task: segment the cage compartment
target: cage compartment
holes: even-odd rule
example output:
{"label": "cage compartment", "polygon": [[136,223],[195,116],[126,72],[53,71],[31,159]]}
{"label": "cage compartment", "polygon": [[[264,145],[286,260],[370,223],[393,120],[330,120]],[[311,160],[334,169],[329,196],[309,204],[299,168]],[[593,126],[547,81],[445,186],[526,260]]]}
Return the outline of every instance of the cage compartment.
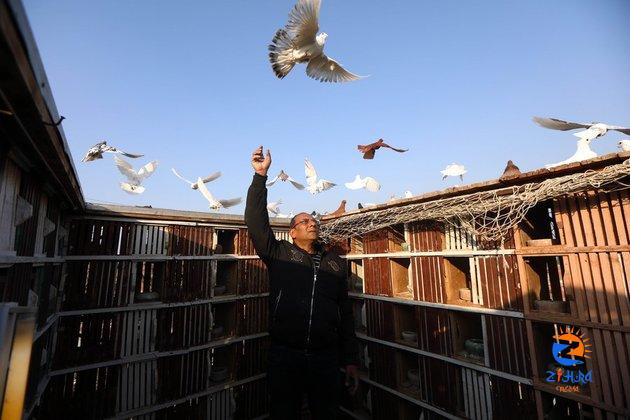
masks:
{"label": "cage compartment", "polygon": [[552,201],[546,201],[536,205],[527,212],[524,218],[519,224],[521,238],[521,242],[526,246],[545,246],[559,243],[558,231],[555,221],[553,204]]}
{"label": "cage compartment", "polygon": [[234,345],[230,345],[226,346],[211,349],[208,354],[209,361],[209,376],[210,386],[214,386],[220,383],[230,381],[236,379],[236,374],[235,370],[236,366],[235,350]]}
{"label": "cage compartment", "polygon": [[533,310],[542,312],[563,313],[570,313],[570,307],[565,292],[563,280],[564,270],[562,257],[529,257],[524,259],[528,284],[531,308]]}
{"label": "cage compartment", "polygon": [[232,229],[217,228],[215,231],[215,246],[214,250],[215,254],[236,254],[239,252],[239,248],[238,244],[239,240],[238,230]]}
{"label": "cage compartment", "polygon": [[360,293],[364,293],[364,275],[363,260],[351,260],[347,262],[349,266],[348,268],[349,274],[348,283],[348,290],[352,292]]}
{"label": "cage compartment", "polygon": [[396,365],[396,386],[399,391],[412,396],[417,397],[420,395],[421,383],[421,373],[419,361],[419,356],[413,353],[398,350],[395,355]]}
{"label": "cage compartment", "polygon": [[483,302],[480,286],[478,280],[478,265],[475,257],[447,257],[443,259],[446,295],[446,303],[463,305],[476,304],[482,304]]}
{"label": "cage compartment", "polygon": [[395,340],[400,343],[408,346],[417,347],[418,345],[418,322],[417,307],[409,305],[396,304],[394,308],[394,316]]}
{"label": "cage compartment", "polygon": [[407,299],[413,299],[413,285],[410,276],[409,267],[410,269],[410,258],[390,258],[389,261],[391,281],[391,286],[393,294],[395,297]]}
{"label": "cage compartment", "polygon": [[213,323],[211,333],[211,340],[218,340],[236,336],[237,330],[237,310],[235,302],[226,302],[224,303],[220,303],[214,304],[212,309],[213,319]]}
{"label": "cage compartment", "polygon": [[239,274],[239,265],[237,260],[220,260],[216,262],[216,281],[214,286],[213,295],[214,297],[237,294]]}
{"label": "cage compartment", "polygon": [[483,340],[483,325],[484,319],[483,315],[461,312],[452,311],[449,315],[450,319],[454,356],[470,362],[481,364],[485,364],[485,356],[487,353],[486,344]]}

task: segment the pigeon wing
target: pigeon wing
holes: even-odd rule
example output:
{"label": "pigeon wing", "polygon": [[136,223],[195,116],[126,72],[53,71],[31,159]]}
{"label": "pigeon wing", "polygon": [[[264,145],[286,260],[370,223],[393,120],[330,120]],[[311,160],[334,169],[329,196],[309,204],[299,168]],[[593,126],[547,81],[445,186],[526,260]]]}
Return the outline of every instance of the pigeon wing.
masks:
{"label": "pigeon wing", "polygon": [[376,149],[370,149],[363,154],[363,159],[373,159],[375,155]]}
{"label": "pigeon wing", "polygon": [[206,199],[210,204],[212,206],[216,206],[217,203],[219,203],[210,192],[207,188],[200,177],[197,181],[198,188],[201,193]]}
{"label": "pigeon wing", "polygon": [[321,190],[324,191],[336,186],[336,184],[332,182],[327,180],[321,179],[319,182],[321,186]]}
{"label": "pigeon wing", "polygon": [[133,170],[130,164],[123,160],[115,156],[115,163],[120,173],[124,176],[133,184],[138,184],[141,180],[137,173]]}
{"label": "pigeon wing", "polygon": [[239,198],[229,199],[223,200],[219,200],[219,201],[224,208],[226,208],[234,206],[239,204],[243,201],[242,200],[239,196]]}
{"label": "pigeon wing", "polygon": [[307,181],[307,185],[311,186],[315,185],[317,181],[317,174],[315,169],[312,163],[307,159],[305,159],[305,174]]}
{"label": "pigeon wing", "polygon": [[266,183],[267,188],[268,187],[273,186],[278,179],[279,179],[279,175],[277,176],[270,181]]}
{"label": "pigeon wing", "polygon": [[375,192],[379,191],[381,187],[379,182],[374,179],[375,178],[369,177],[364,178],[364,179],[366,191],[367,190],[371,192]]}
{"label": "pigeon wing", "polygon": [[397,152],[402,153],[408,151],[408,149],[403,149],[395,148],[385,143],[382,143],[381,146],[384,147],[388,148]]}
{"label": "pigeon wing", "polygon": [[124,167],[124,168],[132,170],[132,165],[124,160],[124,159],[117,157],[119,156],[114,156],[114,160],[115,164],[119,167]]}
{"label": "pigeon wing", "polygon": [[182,176],[173,168],[171,168],[171,169],[175,176],[176,176],[187,183],[191,185],[195,184]]}
{"label": "pigeon wing", "polygon": [[350,189],[351,190],[357,190],[363,188],[365,185],[365,180],[361,179],[360,175],[356,175],[355,179],[351,182],[347,183],[345,183],[346,188]]}
{"label": "pigeon wing", "polygon": [[564,131],[576,129],[581,128],[589,128],[592,124],[575,123],[553,118],[533,117],[533,121],[539,125],[545,128]]}
{"label": "pigeon wing", "polygon": [[316,35],[319,30],[318,22],[320,5],[320,0],[299,0],[290,13],[286,29],[289,33],[296,47],[299,48],[306,46],[315,42]]}
{"label": "pigeon wing", "polygon": [[291,177],[289,176],[287,179],[293,186],[299,190],[303,190],[304,189],[304,185],[298,182]]}
{"label": "pigeon wing", "polygon": [[609,126],[608,130],[613,130],[621,132],[627,135],[630,135],[630,128],[621,127],[619,126]]}
{"label": "pigeon wing", "polygon": [[307,66],[306,75],[321,82],[331,82],[335,83],[340,82],[347,82],[357,80],[361,78],[361,76],[356,75],[344,69],[339,63],[323,54],[322,54],[310,60]]}
{"label": "pigeon wing", "polygon": [[220,172],[216,172],[202,179],[203,184],[204,183],[207,183],[212,181],[218,178],[223,174],[219,171]]}
{"label": "pigeon wing", "polygon": [[139,178],[141,179],[145,179],[152,175],[155,170],[156,170],[158,165],[158,162],[159,161],[155,160],[148,163],[139,169],[138,174]]}

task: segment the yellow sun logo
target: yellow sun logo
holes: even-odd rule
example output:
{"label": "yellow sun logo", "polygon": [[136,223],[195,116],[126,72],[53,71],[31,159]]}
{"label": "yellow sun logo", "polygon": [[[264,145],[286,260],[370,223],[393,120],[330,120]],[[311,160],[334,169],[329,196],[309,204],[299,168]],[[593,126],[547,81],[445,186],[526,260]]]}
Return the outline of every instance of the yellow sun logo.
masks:
{"label": "yellow sun logo", "polygon": [[566,326],[564,333],[561,328],[560,331],[561,333],[552,337],[563,342],[573,343],[577,343],[577,346],[573,347],[567,352],[564,354],[567,356],[571,356],[583,358],[591,358],[585,353],[589,353],[592,351],[588,348],[591,347],[590,338],[586,337],[579,328],[574,331],[574,327]]}

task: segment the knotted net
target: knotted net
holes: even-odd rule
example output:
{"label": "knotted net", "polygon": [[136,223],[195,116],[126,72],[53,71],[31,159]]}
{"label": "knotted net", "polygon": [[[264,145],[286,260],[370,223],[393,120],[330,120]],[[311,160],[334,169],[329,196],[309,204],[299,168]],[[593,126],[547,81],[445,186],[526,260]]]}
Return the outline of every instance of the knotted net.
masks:
{"label": "knotted net", "polygon": [[423,202],[398,205],[383,209],[365,210],[359,213],[346,215],[324,222],[321,228],[321,237],[326,242],[340,241],[353,236],[360,236],[373,231],[398,224],[429,220],[457,225],[476,235],[478,239],[486,241],[502,241],[514,225],[522,221],[529,210],[540,202],[571,193],[592,189],[608,192],[628,188],[630,172],[630,158],[621,163],[608,166],[600,170],[587,170],[583,172],[547,179],[537,182]]}

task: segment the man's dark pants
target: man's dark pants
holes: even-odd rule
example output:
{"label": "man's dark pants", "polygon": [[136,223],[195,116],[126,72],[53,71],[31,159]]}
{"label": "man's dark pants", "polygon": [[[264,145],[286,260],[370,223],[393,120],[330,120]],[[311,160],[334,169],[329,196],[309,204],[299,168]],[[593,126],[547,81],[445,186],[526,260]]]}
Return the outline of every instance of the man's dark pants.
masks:
{"label": "man's dark pants", "polygon": [[300,418],[303,393],[307,393],[309,409],[313,420],[334,419],[337,414],[341,384],[337,349],[308,352],[276,344],[272,344],[269,351],[268,364],[268,381],[271,400],[270,417],[274,420],[291,420]]}

